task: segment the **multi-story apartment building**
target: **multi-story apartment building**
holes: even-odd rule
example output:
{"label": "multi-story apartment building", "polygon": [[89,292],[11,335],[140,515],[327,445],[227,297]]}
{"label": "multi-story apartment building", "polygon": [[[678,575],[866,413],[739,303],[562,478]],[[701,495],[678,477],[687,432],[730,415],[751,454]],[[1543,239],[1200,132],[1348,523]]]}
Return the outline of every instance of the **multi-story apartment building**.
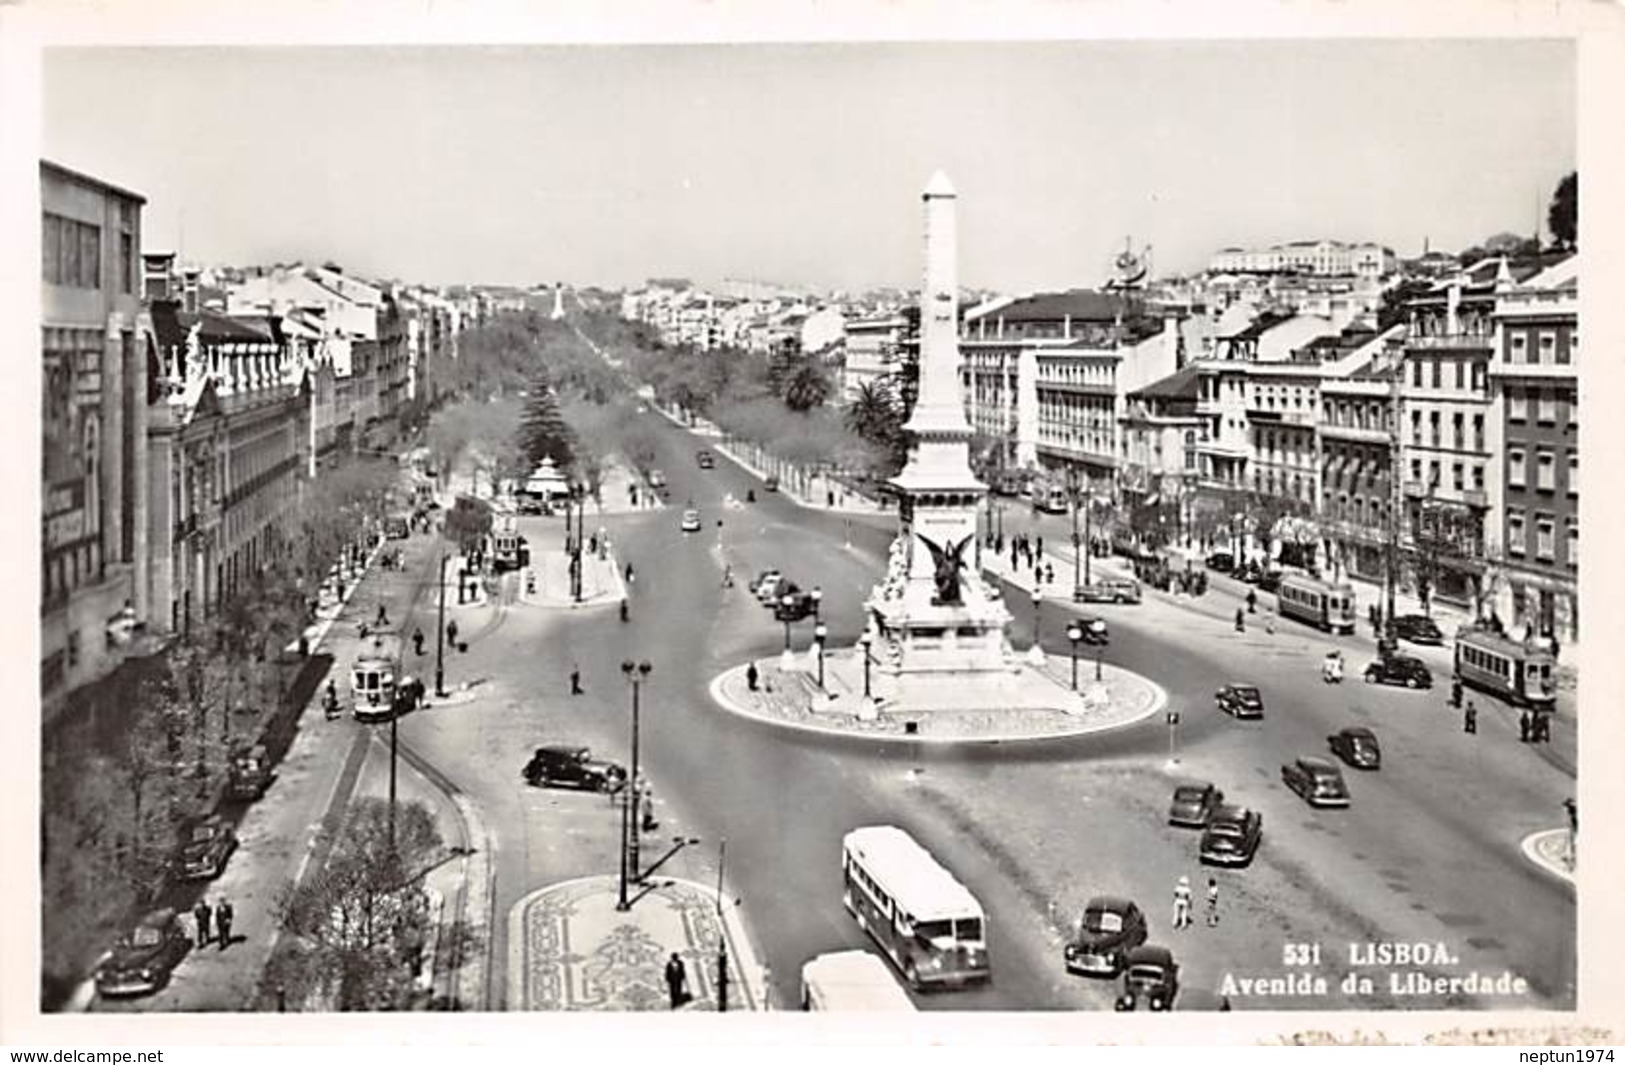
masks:
{"label": "multi-story apartment building", "polygon": [[885,389],[896,395],[896,376],[902,368],[902,341],[908,321],[900,315],[884,315],[875,317],[857,319],[846,324],[843,393],[846,402],[851,402],[865,386]]}
{"label": "multi-story apartment building", "polygon": [[1262,273],[1295,272],[1323,276],[1354,276],[1381,277],[1393,272],[1397,258],[1391,249],[1370,242],[1350,244],[1339,241],[1320,240],[1316,241],[1298,241],[1257,249],[1225,248],[1213,256],[1209,268],[1214,273]]}
{"label": "multi-story apartment building", "polygon": [[170,631],[183,633],[211,615],[283,547],[309,465],[311,407],[306,369],[296,364],[279,319],[265,316],[230,316],[185,307],[174,299],[155,298],[151,304],[162,399],[150,413],[148,446],[151,475],[152,566],[147,580],[155,618]]}
{"label": "multi-story apartment building", "polygon": [[1126,394],[1124,414],[1120,420],[1123,452],[1119,473],[1121,509],[1132,529],[1158,528],[1166,538],[1181,539],[1192,523],[1191,507],[1201,475],[1197,444],[1203,430],[1203,420],[1196,410],[1203,377],[1201,366],[1193,364]]}
{"label": "multi-story apartment building", "polygon": [[1489,437],[1500,445],[1491,467],[1491,521],[1486,533],[1486,553],[1490,563],[1484,590],[1488,604],[1515,634],[1553,635],[1562,643],[1573,643],[1579,636],[1578,599],[1579,520],[1578,303],[1578,256],[1572,256],[1520,281],[1503,271],[1495,287],[1493,348],[1489,368]]}
{"label": "multi-story apartment building", "polygon": [[1329,377],[1321,382],[1321,416],[1319,425],[1320,483],[1319,524],[1327,566],[1337,580],[1350,576],[1373,581],[1383,581],[1394,504],[1393,463],[1395,412],[1399,406],[1398,379],[1401,372],[1397,345],[1390,351],[1377,350],[1345,376]]}
{"label": "multi-story apartment building", "polygon": [[147,619],[149,607],[141,579],[147,568],[146,416],[149,399],[148,350],[151,326],[141,307],[139,254],[144,197],[50,162],[41,161],[42,369],[41,695],[45,718],[55,715],[72,691],[110,673],[123,658],[135,625]]}

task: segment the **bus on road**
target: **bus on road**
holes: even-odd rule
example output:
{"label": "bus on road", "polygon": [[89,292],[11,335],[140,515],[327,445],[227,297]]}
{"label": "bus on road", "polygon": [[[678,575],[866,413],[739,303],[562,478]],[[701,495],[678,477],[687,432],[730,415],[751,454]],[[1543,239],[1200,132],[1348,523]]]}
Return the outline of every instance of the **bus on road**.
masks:
{"label": "bus on road", "polygon": [[956,985],[990,979],[985,914],[973,895],[906,832],[894,826],[867,826],[849,832],[843,840],[843,903],[890,959],[913,989],[929,985]]}
{"label": "bus on road", "polygon": [[915,1011],[914,1004],[886,964],[874,954],[862,949],[820,955],[808,961],[802,968],[801,1009],[808,1011],[852,1012],[857,1011]]}

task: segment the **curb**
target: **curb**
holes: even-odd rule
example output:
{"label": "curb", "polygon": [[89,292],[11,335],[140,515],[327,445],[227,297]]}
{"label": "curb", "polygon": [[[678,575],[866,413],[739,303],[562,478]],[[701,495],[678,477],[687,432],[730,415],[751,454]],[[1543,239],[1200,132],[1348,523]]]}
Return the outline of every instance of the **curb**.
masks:
{"label": "curb", "polygon": [[[742,905],[722,905],[722,920],[729,950],[729,966],[732,977],[744,992],[752,1012],[770,1010],[769,972],[752,942],[742,914]],[[524,985],[524,913],[532,902],[548,894],[579,885],[595,883],[614,884],[617,878],[609,875],[593,875],[560,881],[530,891],[515,901],[508,912],[508,967],[507,1000],[501,1008],[522,1013],[522,1004],[515,1000],[519,990]],[[661,877],[670,884],[679,885],[703,897],[720,901],[717,889],[678,877]],[[728,885],[724,882],[721,900],[730,897]]]}
{"label": "curb", "polygon": [[1572,885],[1577,884],[1574,872],[1553,861],[1541,853],[1541,845],[1548,840],[1557,837],[1566,837],[1568,829],[1559,828],[1538,831],[1525,836],[1519,846],[1525,858],[1533,864],[1554,876]]}
{"label": "curb", "polygon": [[[745,665],[730,668],[715,676],[707,687],[713,701],[727,712],[756,723],[815,736],[870,743],[906,743],[937,747],[1042,743],[1060,740],[1071,740],[1098,733],[1117,730],[1137,724],[1162,712],[1170,702],[1167,690],[1147,677],[1119,667],[1118,671],[1136,676],[1152,689],[1152,699],[1147,710],[1120,721],[1092,724],[1046,734],[998,734],[970,737],[941,737],[885,733],[877,734],[832,727],[823,727],[782,720],[748,711],[723,694],[724,681],[744,673]],[[776,664],[777,658],[760,660]]]}

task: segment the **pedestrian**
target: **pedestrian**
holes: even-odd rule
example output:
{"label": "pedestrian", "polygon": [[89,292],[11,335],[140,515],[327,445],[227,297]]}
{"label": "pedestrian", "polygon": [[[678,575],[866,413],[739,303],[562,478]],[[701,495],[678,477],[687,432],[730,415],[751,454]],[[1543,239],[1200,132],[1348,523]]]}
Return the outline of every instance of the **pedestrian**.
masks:
{"label": "pedestrian", "polygon": [[194,916],[197,927],[197,942],[200,947],[211,941],[211,919],[212,911],[206,899],[200,898],[193,911]]}
{"label": "pedestrian", "polygon": [[1249,589],[1246,599],[1247,612],[1252,613],[1256,612],[1257,595],[1255,589]]}
{"label": "pedestrian", "polygon": [[645,832],[652,832],[659,828],[658,823],[655,817],[652,785],[645,782],[640,789],[642,796],[641,802],[640,831]]}
{"label": "pedestrian", "polygon": [[1450,699],[1452,707],[1459,708],[1462,704],[1462,684],[1459,676],[1452,679]]}
{"label": "pedestrian", "polygon": [[595,556],[598,552],[598,538],[596,533],[589,536],[588,549],[588,553]]}
{"label": "pedestrian", "polygon": [[1046,563],[1044,569],[1045,570],[1044,579],[1045,583],[1049,584],[1053,583],[1055,579],[1053,567],[1052,563]]}
{"label": "pedestrian", "polygon": [[458,626],[455,619],[447,622],[446,631],[447,641],[455,647],[457,644]]}
{"label": "pedestrian", "polygon": [[1531,741],[1533,729],[1533,724],[1530,712],[1526,709],[1520,715],[1519,723],[1520,733],[1520,741],[1527,743]]}
{"label": "pedestrian", "polygon": [[665,966],[665,980],[668,987],[671,1009],[675,1010],[690,1000],[687,984],[686,966],[678,953],[673,952]]}
{"label": "pedestrian", "polygon": [[581,675],[578,665],[573,665],[570,675],[571,696],[578,696],[583,694],[583,689],[581,683]]}
{"label": "pedestrian", "polygon": [[748,689],[753,692],[758,691],[759,676],[759,672],[754,661],[752,661],[747,665],[746,676]]}
{"label": "pedestrian", "polygon": [[366,622],[361,622],[359,629],[359,638],[364,641],[369,637],[371,630],[369,626]]}
{"label": "pedestrian", "polygon": [[1181,876],[1174,890],[1173,916],[1172,925],[1175,929],[1187,928],[1191,921],[1191,889],[1188,876]]}
{"label": "pedestrian", "polygon": [[1545,714],[1538,714],[1533,716],[1532,723],[1534,734],[1538,743],[1550,743],[1550,718]]}
{"label": "pedestrian", "polygon": [[1242,609],[1238,607],[1236,612],[1234,625],[1235,631],[1239,633],[1245,631],[1245,613]]}
{"label": "pedestrian", "polygon": [[215,917],[218,930],[219,950],[224,951],[231,942],[231,929],[234,916],[234,912],[229,900],[222,898],[215,907]]}
{"label": "pedestrian", "polygon": [[330,678],[323,698],[324,712],[327,719],[331,720],[337,717],[339,713],[338,699],[335,681]]}
{"label": "pedestrian", "polygon": [[633,564],[628,562],[625,568],[625,579],[626,583],[631,584],[635,582],[635,576]]}
{"label": "pedestrian", "polygon": [[421,656],[425,653],[423,648],[425,637],[420,627],[415,629],[412,637],[416,655]]}
{"label": "pedestrian", "polygon": [[1035,543],[1036,544],[1034,553],[1036,558],[1042,559],[1043,555],[1043,549],[1044,545],[1042,536],[1037,536]]}
{"label": "pedestrian", "polygon": [[1476,707],[1472,701],[1468,700],[1464,715],[1464,732],[1468,734],[1476,734],[1477,730],[1477,712]]}
{"label": "pedestrian", "polygon": [[376,614],[375,625],[381,629],[388,625],[388,621],[387,612],[385,604],[380,603]]}
{"label": "pedestrian", "polygon": [[1208,927],[1216,927],[1219,922],[1219,888],[1215,878],[1209,877],[1206,892],[1206,923]]}

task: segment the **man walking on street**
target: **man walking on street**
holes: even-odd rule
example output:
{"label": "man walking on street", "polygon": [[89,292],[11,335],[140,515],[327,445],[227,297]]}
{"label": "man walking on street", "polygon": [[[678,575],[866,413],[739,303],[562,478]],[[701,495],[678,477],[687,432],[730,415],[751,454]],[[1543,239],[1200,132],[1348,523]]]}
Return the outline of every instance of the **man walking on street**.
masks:
{"label": "man walking on street", "polygon": [[197,927],[197,942],[200,947],[211,941],[211,909],[206,899],[200,898],[193,912]]}
{"label": "man walking on street", "polygon": [[1477,710],[1472,700],[1468,700],[1464,715],[1464,732],[1468,734],[1476,734],[1477,730]]}
{"label": "man walking on street", "polygon": [[578,665],[573,665],[570,676],[571,696],[578,696],[583,694],[583,689],[581,685],[581,675]]}
{"label": "man walking on street", "polygon": [[1207,884],[1206,895],[1206,923],[1208,927],[1216,927],[1219,922],[1219,888],[1215,878],[1210,877]]}
{"label": "man walking on street", "polygon": [[219,949],[224,952],[231,940],[231,928],[234,916],[233,909],[228,899],[222,898],[216,906],[216,922],[218,929]]}
{"label": "man walking on street", "polygon": [[665,980],[668,987],[671,1010],[676,1010],[689,1000],[686,984],[686,967],[678,953],[673,952],[665,967]]}
{"label": "man walking on street", "polygon": [[455,650],[457,646],[458,625],[454,619],[447,622],[446,629],[447,642],[452,645]]}
{"label": "man walking on street", "polygon": [[385,604],[381,602],[378,607],[375,623],[376,628],[385,628],[388,624],[388,618]]}
{"label": "man walking on street", "polygon": [[423,648],[425,637],[420,627],[415,629],[412,637],[416,655],[421,656],[425,653]]}
{"label": "man walking on street", "polygon": [[1191,890],[1188,876],[1181,876],[1175,887],[1174,894],[1173,915],[1172,926],[1176,929],[1188,927],[1191,921]]}
{"label": "man walking on street", "polygon": [[758,691],[759,676],[759,672],[754,661],[752,661],[747,665],[746,676],[748,689],[753,692]]}
{"label": "man walking on street", "polygon": [[1532,723],[1531,716],[1528,710],[1524,710],[1520,715],[1520,741],[1527,743],[1531,741],[1532,727]]}

